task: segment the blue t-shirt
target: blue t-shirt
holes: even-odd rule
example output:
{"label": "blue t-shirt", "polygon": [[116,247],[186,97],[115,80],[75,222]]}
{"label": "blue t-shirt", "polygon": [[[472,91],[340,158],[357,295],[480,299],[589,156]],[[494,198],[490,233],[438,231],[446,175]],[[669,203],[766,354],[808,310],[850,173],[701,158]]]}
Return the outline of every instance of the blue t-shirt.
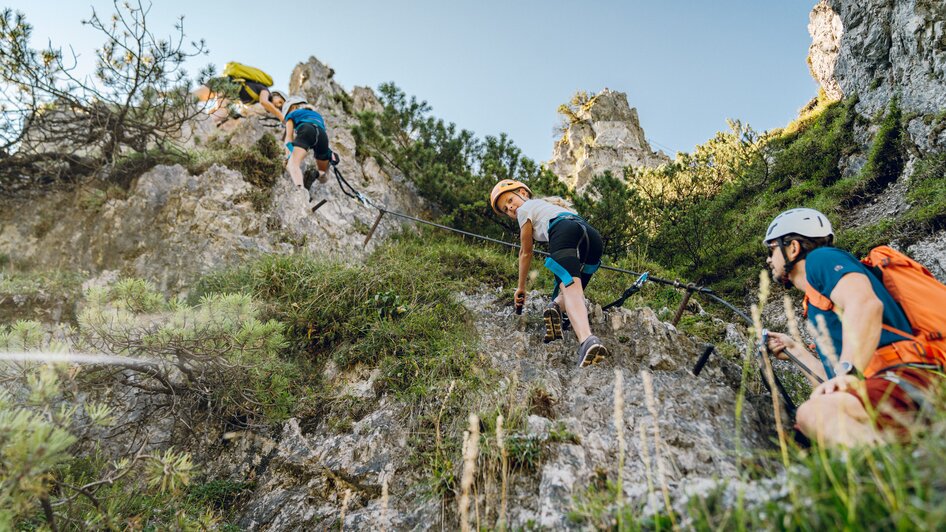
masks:
{"label": "blue t-shirt", "polygon": [[293,110],[284,117],[286,121],[292,120],[295,126],[305,123],[311,123],[325,130],[326,126],[323,118],[321,114],[313,110],[304,108]]}
{"label": "blue t-shirt", "polygon": [[[805,263],[807,281],[816,290],[828,298],[842,277],[850,273],[862,273],[868,278],[875,294],[883,304],[882,323],[908,333],[913,329],[902,310],[883,285],[882,281],[875,276],[866,266],[849,253],[833,247],[821,247],[812,251],[807,255]],[[823,315],[834,346],[836,356],[840,356],[842,349],[842,326],[838,315],[833,311],[823,311],[810,304],[808,310],[808,321],[817,328],[817,316]],[[882,329],[878,347],[905,340],[900,336]],[[834,368],[819,347],[818,354],[829,378],[834,377]]]}

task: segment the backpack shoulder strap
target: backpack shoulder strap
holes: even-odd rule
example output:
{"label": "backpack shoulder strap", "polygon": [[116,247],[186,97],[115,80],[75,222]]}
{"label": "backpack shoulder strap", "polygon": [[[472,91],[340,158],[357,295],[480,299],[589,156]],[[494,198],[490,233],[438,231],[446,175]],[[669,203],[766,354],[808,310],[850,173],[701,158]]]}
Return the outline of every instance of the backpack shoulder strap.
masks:
{"label": "backpack shoulder strap", "polygon": [[834,304],[831,300],[809,285],[805,292],[804,305],[806,316],[808,306],[811,305],[823,311],[829,311],[834,308]]}

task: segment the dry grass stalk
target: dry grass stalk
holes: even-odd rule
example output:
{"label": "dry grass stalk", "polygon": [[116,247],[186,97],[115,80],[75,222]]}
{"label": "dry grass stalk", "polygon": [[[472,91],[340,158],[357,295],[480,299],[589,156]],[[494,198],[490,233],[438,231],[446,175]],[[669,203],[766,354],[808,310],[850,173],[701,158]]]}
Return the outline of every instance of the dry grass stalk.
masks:
{"label": "dry grass stalk", "polygon": [[381,532],[386,532],[388,525],[388,519],[389,495],[388,479],[385,477],[382,482],[381,497],[381,510],[379,527]]}
{"label": "dry grass stalk", "polygon": [[646,407],[651,415],[653,423],[654,445],[654,458],[657,466],[658,478],[663,496],[667,514],[670,518],[673,528],[677,529],[670,499],[669,487],[666,476],[666,471],[661,452],[662,440],[660,436],[659,423],[659,415],[656,402],[653,385],[652,378],[649,372],[641,370],[641,375],[644,387]]}
{"label": "dry grass stalk", "polygon": [[651,462],[649,450],[649,442],[647,436],[647,429],[645,425],[639,424],[639,431],[641,450],[641,457],[645,468],[645,472],[648,490],[648,495],[647,504],[652,508],[656,508],[656,496],[652,478]]}
{"label": "dry grass stalk", "polygon": [[814,340],[817,346],[819,352],[825,356],[832,367],[836,366],[839,360],[829,333],[823,316],[816,315],[817,327],[806,321],[807,330]]}
{"label": "dry grass stalk", "polygon": [[774,373],[767,346],[763,345],[763,337],[762,310],[768,298],[770,291],[769,273],[765,270],[761,270],[759,276],[760,284],[758,293],[759,301],[757,305],[753,304],[751,308],[754,329],[753,333],[761,350],[764,366],[764,373],[772,400],[773,407],[779,444],[784,466],[788,468],[789,464],[787,441],[782,420],[781,412],[780,399],[775,382]]}
{"label": "dry grass stalk", "polygon": [[451,380],[450,385],[442,403],[435,422],[435,429],[436,447],[438,454],[442,448],[442,443],[440,425],[446,406],[456,386],[456,380]]}
{"label": "dry grass stalk", "polygon": [[341,509],[340,514],[340,530],[344,531],[346,514],[352,493],[350,488],[345,490],[343,497]]}
{"label": "dry grass stalk", "polygon": [[464,433],[463,456],[463,467],[461,481],[461,495],[459,499],[459,510],[461,522],[461,529],[465,532],[470,530],[469,518],[470,500],[471,491],[474,483],[476,471],[476,462],[478,457],[479,429],[479,417],[471,413],[469,417],[469,429]]}
{"label": "dry grass stalk", "polygon": [[621,505],[623,498],[623,488],[624,462],[626,451],[626,445],[624,433],[624,398],[623,373],[621,369],[615,367],[614,372],[614,417],[613,421],[616,433],[618,447],[617,495],[616,495],[618,506]]}
{"label": "dry grass stalk", "polygon": [[[783,306],[787,321],[789,332],[796,344],[804,349],[805,343],[802,338],[796,317],[793,303],[790,297],[787,294],[783,296]],[[820,383],[816,378],[806,372],[805,375],[812,386],[816,386]]]}
{"label": "dry grass stalk", "polygon": [[496,437],[501,459],[501,501],[499,519],[497,528],[501,531],[506,530],[506,524],[508,479],[508,474],[509,470],[508,463],[508,451],[505,446],[504,421],[504,417],[500,414],[497,418]]}
{"label": "dry grass stalk", "polygon": [[792,337],[798,345],[803,346],[804,342],[802,338],[796,317],[793,303],[791,297],[786,294],[783,297],[783,304],[785,315],[786,315],[789,332]]}

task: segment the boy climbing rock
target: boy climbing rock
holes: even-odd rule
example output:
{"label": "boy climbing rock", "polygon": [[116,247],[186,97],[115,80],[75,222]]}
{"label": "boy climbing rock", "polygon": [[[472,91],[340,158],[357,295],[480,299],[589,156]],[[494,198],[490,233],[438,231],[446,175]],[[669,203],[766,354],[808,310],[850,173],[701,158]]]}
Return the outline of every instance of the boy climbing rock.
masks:
{"label": "boy climbing rock", "polygon": [[600,265],[602,242],[600,235],[590,224],[571,210],[542,199],[533,199],[531,191],[524,183],[508,179],[497,182],[490,195],[491,206],[497,214],[504,214],[518,221],[520,228],[519,278],[515,298],[516,307],[521,308],[525,301],[526,281],[532,259],[534,241],[548,242],[550,255],[544,265],[554,274],[556,286],[553,300],[545,310],[546,342],[562,338],[562,307],[566,310],[579,342],[577,366],[582,367],[597,363],[608,356],[608,350],[599,339],[591,333],[583,291],[592,275]]}
{"label": "boy climbing rock", "polygon": [[[304,98],[292,95],[285,103],[283,107],[283,113],[286,124],[285,142],[289,158],[287,164],[287,169],[294,183],[299,187],[309,188],[316,177],[322,182],[326,181],[325,173],[328,169],[333,154],[330,148],[324,118],[310,106]],[[312,151],[315,157],[318,172],[307,179],[303,175],[302,164],[309,151]]]}

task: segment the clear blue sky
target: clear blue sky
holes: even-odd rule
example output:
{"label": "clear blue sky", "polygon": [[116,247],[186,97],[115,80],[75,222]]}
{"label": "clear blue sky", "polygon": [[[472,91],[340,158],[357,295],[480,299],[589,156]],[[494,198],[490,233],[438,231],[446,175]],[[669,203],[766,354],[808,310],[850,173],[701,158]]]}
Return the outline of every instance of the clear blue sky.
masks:
{"label": "clear blue sky", "polygon": [[[274,77],[277,87],[285,87],[294,65],[313,55],[337,70],[336,79],[347,88],[393,81],[408,93],[430,102],[435,115],[481,136],[506,132],[528,156],[543,162],[551,158],[557,107],[580,88],[594,93],[606,87],[627,93],[630,104],[637,108],[646,135],[665,149],[688,151],[725,127],[726,118],[739,118],[761,131],[783,126],[793,118],[800,107],[818,92],[805,63],[810,38],[807,32],[808,14],[816,0],[620,1],[509,0],[449,1],[439,0],[300,2],[155,0],[150,19],[157,34],[168,34],[175,17],[183,14],[189,38],[205,37],[211,53],[188,68],[195,75],[200,66],[236,60],[262,68]],[[111,1],[7,0],[5,6],[24,12],[34,27],[34,43],[72,46],[91,65],[93,49],[103,41],[95,31],[80,24],[95,6],[101,14],[111,14]]]}

